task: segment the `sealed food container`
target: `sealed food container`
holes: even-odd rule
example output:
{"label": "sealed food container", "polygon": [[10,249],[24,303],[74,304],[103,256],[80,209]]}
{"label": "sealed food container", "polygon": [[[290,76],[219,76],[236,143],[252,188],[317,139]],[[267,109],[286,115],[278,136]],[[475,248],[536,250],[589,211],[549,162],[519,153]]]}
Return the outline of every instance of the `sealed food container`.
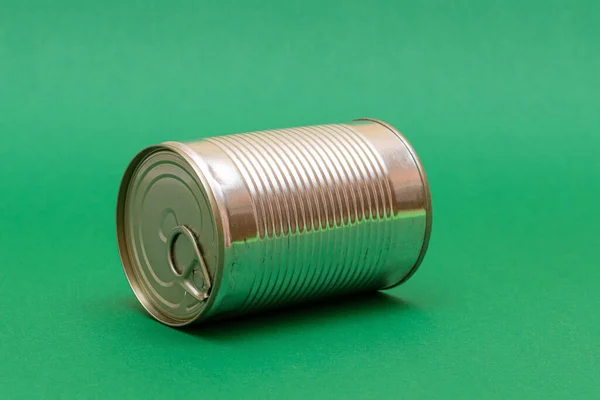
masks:
{"label": "sealed food container", "polygon": [[412,147],[396,129],[381,121],[362,119],[347,123],[272,130],[207,138],[187,143],[167,142],[144,149],[131,161],[120,186],[117,209],[117,239],[124,271],[137,298],[148,312],[159,321],[174,326],[327,296],[390,288],[404,282],[415,272],[426,252],[431,230],[432,216],[430,191],[424,170]]}

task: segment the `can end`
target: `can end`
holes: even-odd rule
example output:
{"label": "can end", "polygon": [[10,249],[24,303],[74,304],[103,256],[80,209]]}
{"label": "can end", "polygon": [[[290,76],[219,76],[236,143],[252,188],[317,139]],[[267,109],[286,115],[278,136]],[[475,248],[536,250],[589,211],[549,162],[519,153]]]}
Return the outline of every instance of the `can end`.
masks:
{"label": "can end", "polygon": [[385,290],[393,288],[402,284],[412,277],[422,263],[429,246],[432,228],[432,203],[429,183],[423,166],[413,147],[400,131],[389,124],[380,120],[369,118],[359,118],[354,121],[366,121],[378,124],[389,130],[397,136],[407,149],[411,156],[418,170],[422,184],[425,206],[426,219],[424,235],[421,249],[416,261],[407,274],[403,276],[401,280],[389,286],[384,287],[380,290]]}

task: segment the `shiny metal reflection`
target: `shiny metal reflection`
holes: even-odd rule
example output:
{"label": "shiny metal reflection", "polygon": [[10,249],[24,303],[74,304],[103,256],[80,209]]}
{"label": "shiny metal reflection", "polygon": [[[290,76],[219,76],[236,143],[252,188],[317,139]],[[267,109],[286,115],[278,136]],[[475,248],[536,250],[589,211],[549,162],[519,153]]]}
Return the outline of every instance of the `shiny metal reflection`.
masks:
{"label": "shiny metal reflection", "polygon": [[166,324],[179,326],[217,316],[234,315],[322,296],[389,288],[404,282],[419,266],[427,249],[431,230],[431,197],[425,173],[413,149],[397,130],[380,121],[364,119],[345,124],[323,125],[213,137],[186,144],[171,142],[144,149],[130,164],[121,183],[117,212],[117,228],[119,248],[125,272],[138,299],[155,318]]}

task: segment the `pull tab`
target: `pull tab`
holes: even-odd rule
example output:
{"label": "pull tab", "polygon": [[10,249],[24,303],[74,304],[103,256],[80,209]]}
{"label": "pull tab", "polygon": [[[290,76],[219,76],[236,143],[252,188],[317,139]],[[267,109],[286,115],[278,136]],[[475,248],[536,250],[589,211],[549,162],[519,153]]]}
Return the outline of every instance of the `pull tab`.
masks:
{"label": "pull tab", "polygon": [[[193,297],[200,301],[204,301],[208,299],[211,287],[211,279],[207,268],[201,253],[199,244],[196,236],[191,229],[184,225],[179,225],[172,230],[168,238],[167,245],[167,259],[170,267],[175,276],[176,281]],[[203,274],[204,285],[199,289],[193,281],[194,261],[188,264],[182,272],[176,267],[174,257],[174,246],[177,239],[180,235],[184,235],[188,238],[192,245]]]}

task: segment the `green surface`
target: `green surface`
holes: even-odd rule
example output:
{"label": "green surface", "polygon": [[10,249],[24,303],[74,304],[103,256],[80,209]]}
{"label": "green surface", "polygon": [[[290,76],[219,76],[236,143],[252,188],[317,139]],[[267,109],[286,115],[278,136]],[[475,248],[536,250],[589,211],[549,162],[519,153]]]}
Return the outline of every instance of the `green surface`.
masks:
{"label": "green surface", "polygon": [[[600,184],[600,3],[559,1],[459,2],[252,2],[70,2],[4,2],[0,7],[0,321],[0,398],[102,398],[115,397],[242,398],[596,398],[600,396],[600,217],[597,209]],[[122,272],[116,247],[114,213],[119,179],[131,157],[146,144],[261,129],[345,121],[364,116],[380,118],[397,126],[412,141],[428,172],[433,195],[434,227],[430,250],[420,271],[405,285],[380,296],[259,316],[189,331],[176,331],[153,321],[140,310]]]}

